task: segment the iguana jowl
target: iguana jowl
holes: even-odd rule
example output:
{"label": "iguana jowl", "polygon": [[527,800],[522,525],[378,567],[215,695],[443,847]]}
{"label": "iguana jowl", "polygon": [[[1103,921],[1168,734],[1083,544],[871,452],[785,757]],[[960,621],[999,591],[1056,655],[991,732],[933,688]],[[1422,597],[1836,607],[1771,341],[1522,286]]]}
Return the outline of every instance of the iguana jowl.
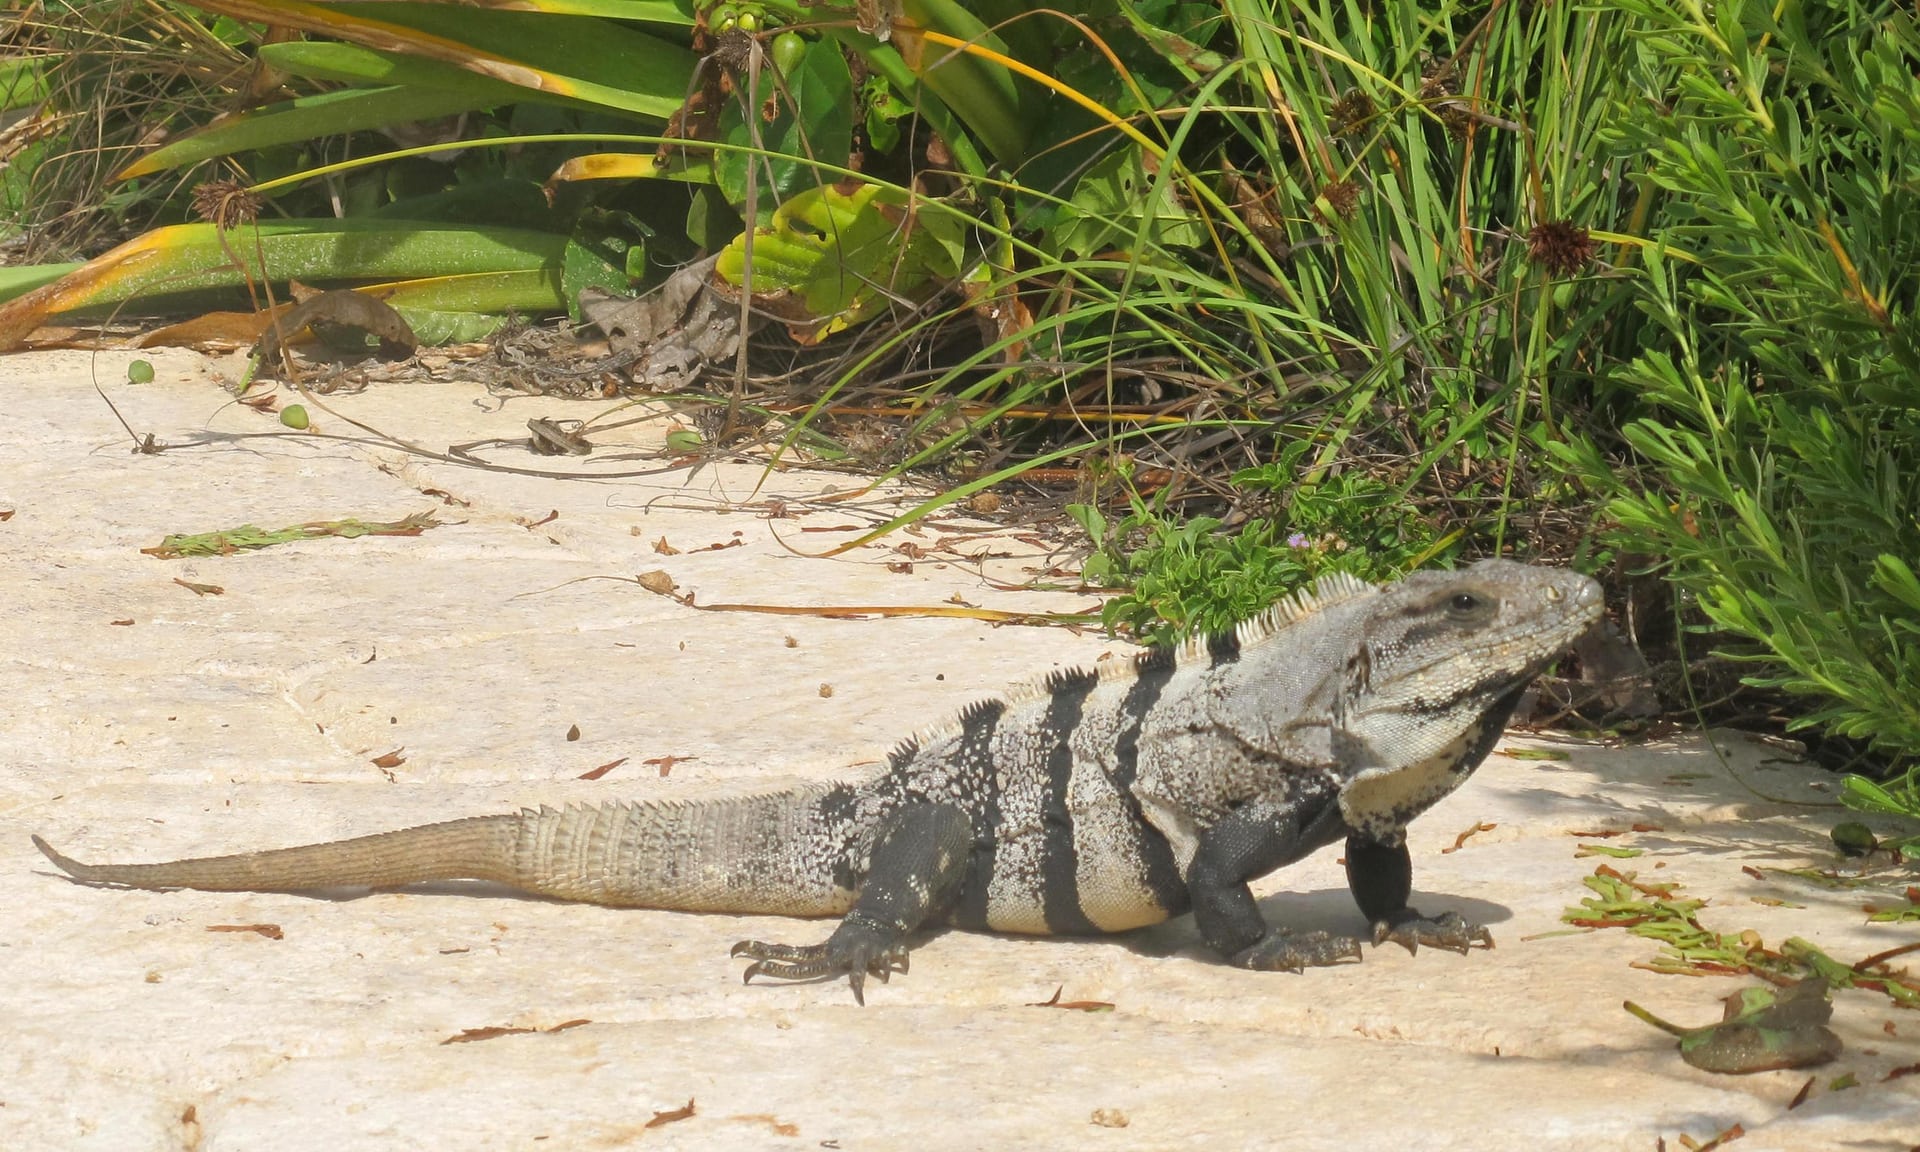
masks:
{"label": "iguana jowl", "polygon": [[859,998],[865,976],[904,970],[908,935],[928,922],[1023,933],[1115,933],[1193,910],[1202,938],[1235,966],[1294,970],[1359,955],[1358,939],[1269,927],[1247,883],[1344,837],[1348,883],[1375,939],[1465,949],[1491,936],[1451,913],[1430,919],[1411,909],[1406,824],[1460,784],[1486,756],[1527,685],[1602,614],[1598,584],[1573,572],[1489,560],[1459,571],[1418,573],[1383,589],[1335,575],[1232,631],[1095,670],[1057,671],[1038,684],[968,706],[951,722],[903,741],[883,766],[857,778],[724,799],[636,801],[482,816],[309,846],[154,864],[84,865],[34,841],[57,866],[81,881],[137,887],[283,891],[473,878],[559,898],[604,904],[698,911],[845,917],[825,943],[806,947],[744,941],[733,952],[753,959],[745,974],[788,979],[847,976]]}

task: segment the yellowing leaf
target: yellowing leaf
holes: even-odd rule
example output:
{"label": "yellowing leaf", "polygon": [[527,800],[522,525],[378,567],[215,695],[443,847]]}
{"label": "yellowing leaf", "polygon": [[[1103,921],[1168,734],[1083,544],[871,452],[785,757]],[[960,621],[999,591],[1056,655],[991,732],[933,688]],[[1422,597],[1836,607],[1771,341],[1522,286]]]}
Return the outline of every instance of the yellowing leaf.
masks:
{"label": "yellowing leaf", "polygon": [[[935,281],[955,277],[964,254],[959,229],[951,217],[939,211],[912,211],[905,192],[873,184],[849,181],[799,192],[775,210],[769,226],[754,231],[751,289],[757,305],[788,323],[795,339],[812,343],[879,313],[894,297],[913,298]],[[742,235],[719,254],[715,274],[731,285],[745,284],[746,243]]]}

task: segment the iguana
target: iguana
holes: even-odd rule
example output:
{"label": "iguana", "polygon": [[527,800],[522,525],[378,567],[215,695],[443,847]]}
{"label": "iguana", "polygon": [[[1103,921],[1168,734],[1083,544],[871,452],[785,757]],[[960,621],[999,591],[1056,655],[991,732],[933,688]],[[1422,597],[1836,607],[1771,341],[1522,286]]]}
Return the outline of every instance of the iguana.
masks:
{"label": "iguana", "polygon": [[1206,944],[1239,967],[1296,970],[1359,956],[1359,939],[1268,926],[1247,883],[1344,838],[1348,884],[1379,945],[1491,946],[1490,933],[1452,913],[1430,919],[1408,907],[1411,879],[1406,824],[1460,784],[1487,755],[1527,685],[1603,613],[1599,585],[1573,572],[1490,559],[1458,571],[1425,571],[1383,588],[1334,574],[1233,630],[1090,669],[1060,670],[1029,686],[971,704],[950,721],[901,742],[883,765],[838,781],[799,784],[721,800],[655,799],[481,816],[301,847],[152,864],[82,865],[33,837],[47,858],[79,881],[144,888],[289,891],[469,878],[572,901],[695,911],[844,917],[824,943],[804,947],[744,940],[732,952],[751,959],[744,978],[848,979],[858,1000],[866,977],[906,970],[907,938],[926,923],[1039,935],[1119,932],[1192,911]]}

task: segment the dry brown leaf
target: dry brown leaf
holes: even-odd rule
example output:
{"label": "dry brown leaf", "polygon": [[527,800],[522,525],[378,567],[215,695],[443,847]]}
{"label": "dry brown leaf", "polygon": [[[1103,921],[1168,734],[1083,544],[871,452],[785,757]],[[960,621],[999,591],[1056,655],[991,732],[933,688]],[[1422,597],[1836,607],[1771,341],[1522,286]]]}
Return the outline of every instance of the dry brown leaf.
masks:
{"label": "dry brown leaf", "polygon": [[1448,854],[1459,851],[1471,837],[1481,832],[1491,831],[1498,827],[1496,823],[1477,823],[1458,834],[1452,846],[1441,850],[1441,854]]}
{"label": "dry brown leaf", "polygon": [[1049,1001],[1030,1003],[1025,1006],[1091,1012],[1105,1012],[1114,1010],[1115,1004],[1108,1002],[1086,1000],[1064,1001],[1060,999],[1064,986],[1059,986]]}
{"label": "dry brown leaf", "polygon": [[580,775],[578,779],[591,781],[601,779],[615,768],[626,762],[629,757],[623,757],[606,763]]}
{"label": "dry brown leaf", "polygon": [[535,1033],[537,1029],[521,1026],[490,1026],[478,1028],[464,1029],[459,1033],[440,1042],[442,1046],[460,1043],[467,1043],[491,1039],[509,1035]]}
{"label": "dry brown leaf", "polygon": [[269,923],[257,923],[255,924],[230,924],[210,925],[205,929],[210,932],[235,933],[254,933],[271,940],[284,940],[284,933],[280,925]]}
{"label": "dry brown leaf", "polygon": [[258,341],[276,313],[283,315],[294,307],[291,302],[274,308],[251,313],[222,311],[209,312],[187,320],[144,333],[134,339],[132,346],[138,348],[163,346],[191,348],[201,352],[224,353],[251,346]]}
{"label": "dry brown leaf", "polygon": [[695,1100],[690,1098],[686,1105],[680,1108],[664,1111],[656,1111],[651,1119],[644,1124],[643,1128],[653,1128],[690,1118],[695,1115]]}
{"label": "dry brown leaf", "polygon": [[689,761],[699,758],[696,756],[665,755],[660,757],[650,758],[642,761],[643,765],[657,767],[659,777],[667,777],[673,765],[685,761]]}

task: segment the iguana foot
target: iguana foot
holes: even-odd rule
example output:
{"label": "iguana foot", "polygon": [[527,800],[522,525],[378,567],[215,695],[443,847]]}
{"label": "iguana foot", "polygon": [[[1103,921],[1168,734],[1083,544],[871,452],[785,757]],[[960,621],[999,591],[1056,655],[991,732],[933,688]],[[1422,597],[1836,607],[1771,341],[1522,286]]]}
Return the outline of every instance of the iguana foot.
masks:
{"label": "iguana foot", "polygon": [[847,977],[857,1003],[864,1005],[863,989],[866,976],[872,975],[885,983],[893,972],[908,972],[908,950],[898,939],[878,928],[861,924],[849,917],[825,943],[803,946],[743,940],[732,947],[730,956],[746,956],[753,960],[742,975],[746,984],[758,975],[778,980],[801,981]]}
{"label": "iguana foot", "polygon": [[1348,958],[1361,959],[1361,941],[1357,938],[1332,935],[1323,931],[1295,934],[1279,931],[1270,932],[1252,945],[1232,955],[1229,961],[1236,966],[1255,970],[1300,972],[1307,966],[1330,966]]}
{"label": "iguana foot", "polygon": [[1421,944],[1466,954],[1475,943],[1491,950],[1495,943],[1487,927],[1466,920],[1457,913],[1449,912],[1430,918],[1410,908],[1405,908],[1376,922],[1373,926],[1373,942],[1376,947],[1388,941],[1400,943],[1413,955]]}

